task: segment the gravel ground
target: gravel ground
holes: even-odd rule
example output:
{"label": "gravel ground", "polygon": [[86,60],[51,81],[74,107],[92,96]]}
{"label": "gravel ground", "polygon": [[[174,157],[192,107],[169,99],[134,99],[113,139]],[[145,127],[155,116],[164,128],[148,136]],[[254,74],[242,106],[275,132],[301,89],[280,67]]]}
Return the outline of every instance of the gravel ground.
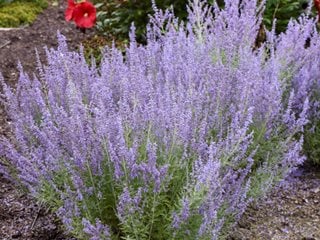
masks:
{"label": "gravel ground", "polygon": [[316,167],[307,164],[292,174],[278,187],[271,192],[263,199],[257,202],[253,202],[249,207],[236,227],[230,237],[230,239],[239,240],[249,239],[266,240],[320,240],[320,168]]}

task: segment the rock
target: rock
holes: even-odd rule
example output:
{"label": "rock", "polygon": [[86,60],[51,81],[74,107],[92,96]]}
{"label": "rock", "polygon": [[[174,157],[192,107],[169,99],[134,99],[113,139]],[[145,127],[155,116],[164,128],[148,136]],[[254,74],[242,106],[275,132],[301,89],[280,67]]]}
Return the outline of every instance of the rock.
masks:
{"label": "rock", "polygon": [[235,231],[230,235],[229,234],[228,240],[247,240],[251,239],[250,236],[251,236],[251,232],[248,230],[244,228],[239,228]]}
{"label": "rock", "polygon": [[23,235],[22,234],[20,231],[19,231],[14,232],[11,236],[13,238],[18,238]]}
{"label": "rock", "polygon": [[318,187],[316,188],[311,190],[311,192],[315,193],[316,195],[319,191],[320,193],[320,188]]}
{"label": "rock", "polygon": [[241,221],[238,222],[238,226],[242,229],[250,229],[250,227],[251,223],[250,223],[249,219],[243,219],[245,218],[239,220]]}

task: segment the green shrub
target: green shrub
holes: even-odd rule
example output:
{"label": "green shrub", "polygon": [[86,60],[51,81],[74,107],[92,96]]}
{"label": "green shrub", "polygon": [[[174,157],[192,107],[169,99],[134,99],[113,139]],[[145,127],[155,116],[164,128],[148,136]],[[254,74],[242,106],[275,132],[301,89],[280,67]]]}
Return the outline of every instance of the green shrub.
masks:
{"label": "green shrub", "polygon": [[[128,0],[123,1],[117,0],[113,1],[101,0],[94,0],[94,2],[102,4],[101,10],[98,14],[98,18],[97,27],[100,32],[105,35],[110,35],[119,39],[127,39],[129,30],[132,22],[135,24],[138,41],[145,42],[145,26],[148,21],[148,15],[153,12],[152,5],[150,0],[144,0],[140,1]],[[288,23],[291,18],[296,18],[304,11],[307,6],[308,0],[266,0],[266,6],[263,23],[268,29],[271,29],[274,19],[277,19],[276,31],[279,33],[284,31]],[[157,0],[156,3],[158,9],[166,9],[172,5],[176,16],[177,16],[182,20],[186,20],[186,6],[188,2],[187,0],[176,0],[178,1],[167,0],[161,1]],[[224,6],[224,1],[220,0],[207,1],[212,4],[216,1],[219,6],[223,8]]]}
{"label": "green shrub", "polygon": [[32,23],[36,18],[39,13],[46,7],[47,7],[47,2],[44,0],[29,0],[25,1],[16,1],[3,5],[0,8],[0,27],[19,27],[19,26]]}
{"label": "green shrub", "polygon": [[0,7],[6,4],[8,4],[12,2],[14,0],[0,0]]}
{"label": "green shrub", "polygon": [[1,13],[0,11],[0,19],[1,19],[0,23],[0,27],[17,26],[19,26],[20,22],[17,18],[7,13]]}
{"label": "green shrub", "polygon": [[31,3],[39,7],[43,8],[43,9],[48,7],[48,1],[46,0],[15,0],[18,2],[23,3],[27,3],[25,2]]}
{"label": "green shrub", "polygon": [[[103,15],[97,23],[98,30],[102,33],[117,37],[119,39],[127,39],[129,30],[132,22],[134,22],[136,29],[136,33],[139,41],[145,42],[145,27],[148,20],[148,15],[153,13],[151,0],[136,1],[132,0],[123,1],[117,0],[113,1],[101,0],[96,0],[95,3],[103,3],[101,10],[103,11]],[[173,5],[174,10],[176,15],[181,19],[186,19],[186,10],[187,0],[176,0],[178,1],[165,0],[161,1],[157,0],[156,4],[159,9],[165,9]]]}
{"label": "green shrub", "polygon": [[304,150],[309,159],[312,163],[316,165],[320,165],[320,120],[314,120],[307,128],[305,132],[304,139],[305,139],[304,144]]}
{"label": "green shrub", "polygon": [[265,26],[269,29],[271,29],[274,19],[277,19],[276,26],[276,32],[279,33],[285,31],[287,25],[291,18],[296,18],[302,14],[305,9],[308,5],[308,0],[267,0],[266,3],[266,8],[265,10],[263,22]]}

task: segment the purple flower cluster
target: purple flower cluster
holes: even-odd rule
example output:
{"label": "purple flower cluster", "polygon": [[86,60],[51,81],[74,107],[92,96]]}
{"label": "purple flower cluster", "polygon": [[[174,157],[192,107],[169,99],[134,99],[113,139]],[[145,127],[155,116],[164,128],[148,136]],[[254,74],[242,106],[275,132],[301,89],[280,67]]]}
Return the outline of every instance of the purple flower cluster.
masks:
{"label": "purple flower cluster", "polygon": [[[155,12],[148,26],[148,43],[143,47],[135,42],[134,25],[130,35],[130,43],[124,55],[114,47],[104,49],[101,66],[97,67],[94,62],[87,64],[83,52],[69,52],[64,36],[58,34],[59,49],[47,49],[47,65],[38,64],[38,74],[32,77],[26,75],[20,66],[20,78],[15,90],[8,87],[2,80],[6,110],[11,122],[13,138],[0,140],[0,155],[9,160],[19,178],[29,189],[33,195],[44,198],[56,207],[68,230],[83,238],[98,239],[124,238],[137,239],[164,239],[188,237],[192,239],[217,239],[230,217],[235,221],[240,217],[250,200],[248,193],[262,171],[269,174],[260,187],[270,180],[274,174],[286,174],[303,161],[301,154],[302,138],[298,137],[307,121],[311,79],[320,79],[309,74],[317,57],[312,53],[320,43],[320,39],[315,31],[315,22],[304,17],[299,23],[290,23],[287,32],[278,37],[268,31],[268,41],[257,49],[253,49],[261,21],[261,8],[255,0],[226,0],[224,10],[217,6],[209,7],[205,1],[193,0],[188,8],[189,20],[184,24],[179,22],[170,10],[164,12],[154,7]],[[265,145],[276,141],[278,155],[271,157],[273,149],[263,150]],[[306,38],[311,38],[311,45],[308,49],[304,46]],[[9,168],[0,165],[0,171],[8,174]]]}

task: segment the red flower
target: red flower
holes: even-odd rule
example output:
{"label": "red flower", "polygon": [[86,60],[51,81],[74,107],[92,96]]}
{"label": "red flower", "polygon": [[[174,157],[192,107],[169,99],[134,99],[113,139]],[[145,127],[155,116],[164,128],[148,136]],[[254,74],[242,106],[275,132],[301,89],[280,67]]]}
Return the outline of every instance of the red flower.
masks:
{"label": "red flower", "polygon": [[314,0],[314,5],[320,15],[320,0]]}
{"label": "red flower", "polygon": [[68,6],[65,12],[65,20],[68,21],[72,20],[73,18],[73,12],[75,8],[77,5],[75,1],[73,0],[68,0]]}
{"label": "red flower", "polygon": [[318,13],[318,20],[320,23],[320,0],[314,0],[314,5]]}
{"label": "red flower", "polygon": [[88,28],[93,27],[96,21],[96,9],[92,3],[87,1],[86,1],[79,3],[74,9],[73,7],[72,19],[75,21],[76,25],[80,28]]}

